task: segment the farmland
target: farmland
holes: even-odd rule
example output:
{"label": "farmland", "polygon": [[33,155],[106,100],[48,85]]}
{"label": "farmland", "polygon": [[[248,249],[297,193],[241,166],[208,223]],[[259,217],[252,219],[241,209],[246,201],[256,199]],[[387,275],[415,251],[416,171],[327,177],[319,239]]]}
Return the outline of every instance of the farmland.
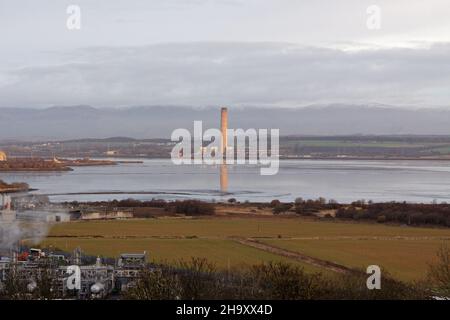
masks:
{"label": "farmland", "polygon": [[299,264],[307,271],[329,271],[297,259],[245,245],[240,239],[249,239],[291,252],[295,252],[326,261],[330,261],[351,268],[364,268],[371,264],[377,264],[389,271],[393,276],[403,280],[418,280],[424,277],[428,264],[434,261],[436,251],[443,242],[450,241],[450,230],[442,228],[424,228],[384,225],[372,223],[329,222],[297,217],[222,217],[217,216],[205,218],[190,218],[170,217],[154,219],[135,219],[115,221],[105,221],[73,222],[54,225],[46,239],[42,242],[40,246],[51,246],[66,250],[71,250],[79,245],[87,254],[115,257],[122,252],[148,252],[151,261],[172,263],[182,258],[187,259],[193,256],[205,257],[216,263],[219,268],[231,268],[271,261],[281,261]]}
{"label": "farmland", "polygon": [[101,238],[97,239],[75,238],[51,238],[41,244],[45,246],[51,245],[67,251],[72,250],[77,247],[81,247],[88,254],[101,256],[116,257],[121,253],[128,252],[148,252],[150,261],[154,262],[171,264],[183,259],[188,259],[191,257],[199,257],[206,258],[214,263],[219,269],[237,268],[247,265],[252,265],[272,261],[289,262],[297,264],[305,268],[306,271],[313,272],[320,271],[320,269],[310,265],[296,262],[280,256],[244,246],[231,240],[207,239],[108,239]]}
{"label": "farmland", "polygon": [[351,268],[365,268],[369,265],[375,264],[386,270],[395,278],[403,280],[416,280],[426,273],[429,263],[436,262],[436,250],[442,244],[443,240],[387,240],[383,239],[375,240],[361,240],[273,240],[267,241],[268,243],[287,250],[298,251],[311,256],[344,265]]}

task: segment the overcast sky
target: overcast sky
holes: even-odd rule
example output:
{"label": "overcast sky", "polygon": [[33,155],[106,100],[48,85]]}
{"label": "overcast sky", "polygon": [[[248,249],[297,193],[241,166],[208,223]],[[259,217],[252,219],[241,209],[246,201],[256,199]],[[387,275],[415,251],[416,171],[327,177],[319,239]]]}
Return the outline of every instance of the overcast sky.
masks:
{"label": "overcast sky", "polygon": [[[35,107],[86,104],[100,107],[142,105],[236,105],[301,106],[311,104],[342,103],[379,103],[403,106],[442,106],[450,108],[450,4],[448,0],[328,0],[162,0],[158,1],[130,0],[0,0],[0,107]],[[372,31],[367,28],[367,7],[376,4],[381,10],[381,29]],[[68,5],[78,5],[81,10],[81,30],[67,30]]]}

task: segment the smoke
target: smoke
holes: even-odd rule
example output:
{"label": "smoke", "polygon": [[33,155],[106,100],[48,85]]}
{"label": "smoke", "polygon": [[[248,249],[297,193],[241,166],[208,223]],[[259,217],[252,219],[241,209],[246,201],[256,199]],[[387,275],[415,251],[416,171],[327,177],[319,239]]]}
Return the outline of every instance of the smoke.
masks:
{"label": "smoke", "polygon": [[19,242],[19,241],[31,238],[33,243],[37,243],[44,237],[45,237],[48,231],[48,225],[44,223],[27,223],[20,221],[15,221],[13,222],[0,222],[0,250],[6,250],[13,249]]}
{"label": "smoke", "polygon": [[62,221],[67,220],[69,215],[67,213],[61,212],[56,213],[47,211],[26,211],[18,213],[3,211],[0,215],[0,251],[8,251],[15,248],[19,242],[25,240],[30,244],[38,244],[46,237],[51,226],[55,221],[57,216]]}

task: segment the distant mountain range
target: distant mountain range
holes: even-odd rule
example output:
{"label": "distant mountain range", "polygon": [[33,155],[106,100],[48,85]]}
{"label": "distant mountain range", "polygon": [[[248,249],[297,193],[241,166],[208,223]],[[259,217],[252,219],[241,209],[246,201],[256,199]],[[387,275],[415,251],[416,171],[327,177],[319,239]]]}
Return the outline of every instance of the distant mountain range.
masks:
{"label": "distant mountain range", "polygon": [[[96,108],[88,106],[68,106],[42,109],[22,108],[0,108],[0,140],[53,140],[95,138],[103,138],[116,136],[146,139],[155,138],[169,138],[175,128],[186,128],[192,131],[194,120],[203,120],[204,128],[219,127],[220,115],[220,106],[202,108],[170,106],[130,107],[126,108]],[[378,105],[374,106],[360,105],[327,105],[296,108],[271,108],[249,107],[243,108],[229,107],[229,128],[280,128],[280,135],[350,135],[355,134],[370,135],[404,135],[408,134],[435,135],[450,135],[450,110],[433,108],[409,109]]]}

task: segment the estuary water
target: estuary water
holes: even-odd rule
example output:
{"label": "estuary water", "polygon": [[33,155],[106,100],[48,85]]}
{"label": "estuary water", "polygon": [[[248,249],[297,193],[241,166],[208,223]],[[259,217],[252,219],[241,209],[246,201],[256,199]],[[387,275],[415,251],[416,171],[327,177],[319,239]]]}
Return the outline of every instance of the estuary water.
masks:
{"label": "estuary water", "polygon": [[274,199],[291,201],[298,197],[309,199],[323,197],[341,202],[349,202],[362,199],[377,201],[404,201],[413,202],[450,201],[450,161],[378,161],[356,160],[281,160],[278,174],[271,176],[262,176],[258,166],[248,165],[229,165],[225,168],[218,166],[196,165],[174,165],[170,159],[153,159],[138,163],[121,164],[114,166],[75,167],[72,172],[43,173],[0,173],[0,178],[8,182],[26,182],[33,188],[38,190],[32,193],[49,195],[51,201],[88,201],[132,198],[145,200],[154,198],[171,200],[191,198],[222,201],[235,197],[238,201],[270,201]]}

